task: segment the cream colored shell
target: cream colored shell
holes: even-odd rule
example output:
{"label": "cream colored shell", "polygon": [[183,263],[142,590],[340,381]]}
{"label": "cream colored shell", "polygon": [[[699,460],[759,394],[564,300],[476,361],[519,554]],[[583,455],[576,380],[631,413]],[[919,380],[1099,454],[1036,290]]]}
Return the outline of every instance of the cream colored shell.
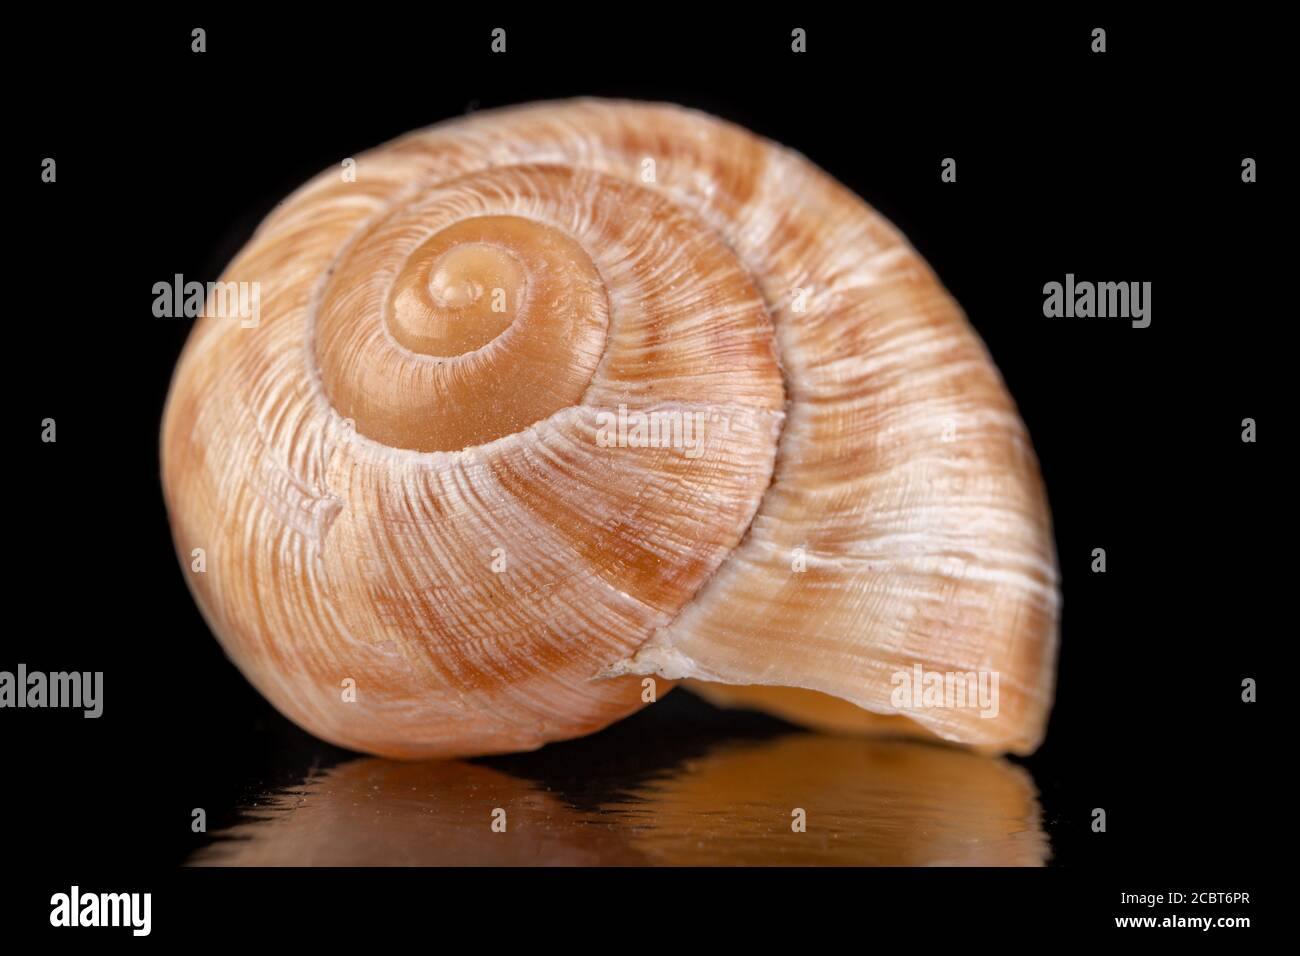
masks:
{"label": "cream colored shell", "polygon": [[[878,214],[799,155],[720,120],[672,106],[581,100],[482,113],[411,134],[357,158],[355,181],[329,169],[285,200],[230,265],[221,281],[260,283],[258,324],[215,315],[199,319],[176,369],[162,427],[162,477],[176,545],[198,604],[232,660],[276,707],[303,727],[334,743],[393,757],[516,751],[594,731],[644,705],[642,675],[808,690],[780,692],[781,712],[797,718],[828,694],[878,715],[901,713],[893,695],[901,671],[998,673],[998,716],[970,708],[913,708],[871,726],[908,727],[985,749],[1029,752],[1041,741],[1052,694],[1058,598],[1048,513],[1030,441],[993,363],[954,302],[903,237]],[[704,425],[650,447],[608,446],[612,416]],[[194,548],[206,551],[206,572],[189,571]],[[762,705],[763,691],[735,691]]]}

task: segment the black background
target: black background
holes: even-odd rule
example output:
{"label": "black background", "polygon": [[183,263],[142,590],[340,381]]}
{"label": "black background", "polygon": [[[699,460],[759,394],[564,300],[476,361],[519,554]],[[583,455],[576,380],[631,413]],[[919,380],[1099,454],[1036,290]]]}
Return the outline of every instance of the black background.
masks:
{"label": "black background", "polygon": [[[1283,272],[1275,220],[1283,215],[1278,131],[1293,123],[1278,94],[1280,31],[1264,22],[1143,22],[1099,12],[1073,18],[919,15],[910,21],[751,13],[717,20],[628,7],[601,15],[455,17],[354,11],[295,22],[202,15],[66,25],[51,15],[15,28],[7,43],[28,65],[10,81],[9,191],[17,200],[6,344],[10,417],[10,623],[0,650],[0,669],[105,671],[105,712],[97,721],[59,710],[3,711],[5,843],[34,875],[11,919],[45,926],[49,895],[79,880],[173,892],[173,909],[195,913],[198,877],[174,869],[202,839],[190,831],[190,808],[206,805],[214,829],[253,787],[291,777],[326,750],[276,715],[223,656],[189,597],[170,539],[158,481],[157,426],[171,371],[190,321],[152,317],[152,284],[173,277],[212,281],[274,203],[316,172],[402,133],[474,109],[573,95],[625,96],[698,106],[799,150],[865,198],[903,230],[970,315],[1016,398],[1041,460],[1055,520],[1065,602],[1057,700],[1046,745],[1026,763],[1041,790],[1055,863],[1093,896],[1061,883],[1038,913],[1083,895],[1087,920],[1106,923],[1120,889],[1147,890],[1173,878],[1203,889],[1255,888],[1255,865],[1277,835],[1261,804],[1273,770],[1278,632],[1268,607],[1281,586],[1277,462]],[[1152,325],[1044,318],[1042,286],[1070,272],[1082,279],[1152,282]],[[937,877],[907,894],[986,895],[998,881]],[[704,709],[674,695],[633,721],[696,720]],[[274,891],[330,894],[331,887],[279,880]],[[808,29],[808,54],[789,53],[791,27]],[[492,27],[508,29],[508,54],[488,52]],[[1241,703],[1242,678],[1261,681],[1261,702]],[[1089,52],[1091,27],[1108,28],[1108,52]],[[57,158],[58,183],[40,183],[40,159]],[[1240,441],[1242,418],[1258,419],[1260,443]],[[57,419],[58,444],[41,444],[39,422]],[[940,183],[940,161],[957,158],[958,183]],[[1260,183],[1240,181],[1244,156],[1258,160]],[[190,53],[192,27],[206,28],[208,53]],[[1107,574],[1089,572],[1092,548],[1107,549]],[[1090,832],[1092,808],[1107,809],[1108,832]],[[637,893],[667,886],[639,877]],[[390,876],[384,893],[407,890]]]}

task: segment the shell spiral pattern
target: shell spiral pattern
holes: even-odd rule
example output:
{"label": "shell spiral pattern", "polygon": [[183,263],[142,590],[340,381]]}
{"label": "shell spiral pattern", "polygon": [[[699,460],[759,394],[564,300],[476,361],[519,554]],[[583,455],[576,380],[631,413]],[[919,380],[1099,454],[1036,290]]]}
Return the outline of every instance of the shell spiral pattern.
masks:
{"label": "shell spiral pattern", "polygon": [[[355,182],[327,170],[281,203],[229,266],[221,281],[260,284],[258,324],[200,317],[178,362],[162,423],[162,478],[176,546],[186,566],[201,547],[207,570],[186,575],[208,623],[240,670],[280,711],[322,739],[398,758],[524,750],[596,730],[644,705],[642,677],[801,689],[806,703],[823,694],[921,732],[991,750],[1031,751],[1041,740],[1053,691],[1058,595],[1048,511],[1031,444],[998,372],[958,307],[906,240],[875,211],[799,155],[713,117],[671,106],[582,100],[483,113],[417,132],[357,158]],[[899,708],[895,676],[919,664],[928,673],[996,672],[1000,698],[996,717],[968,708]]]}

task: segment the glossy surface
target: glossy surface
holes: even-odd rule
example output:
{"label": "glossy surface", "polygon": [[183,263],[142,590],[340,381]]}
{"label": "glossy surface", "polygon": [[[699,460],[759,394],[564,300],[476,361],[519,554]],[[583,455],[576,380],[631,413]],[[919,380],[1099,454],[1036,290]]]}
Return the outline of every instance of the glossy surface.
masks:
{"label": "glossy surface", "polygon": [[[761,866],[765,865],[1038,866],[1050,855],[1034,784],[1026,771],[1004,759],[974,755],[945,745],[833,737],[799,732],[753,716],[712,714],[673,695],[677,711],[711,730],[649,739],[637,731],[672,729],[646,714],[588,740],[550,747],[533,754],[479,761],[398,762],[361,757],[309,772],[300,784],[259,793],[239,823],[222,831],[190,860],[194,865],[431,865],[576,865]],[[505,832],[491,829],[497,809],[504,810]],[[804,813],[805,832],[792,829],[798,810]]]}

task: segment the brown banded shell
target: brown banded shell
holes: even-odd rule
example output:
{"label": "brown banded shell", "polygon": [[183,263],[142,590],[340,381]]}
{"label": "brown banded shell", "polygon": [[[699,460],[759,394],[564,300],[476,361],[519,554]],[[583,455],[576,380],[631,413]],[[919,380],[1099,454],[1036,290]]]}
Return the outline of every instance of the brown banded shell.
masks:
{"label": "brown banded shell", "polygon": [[[179,555],[205,549],[206,572],[186,575],[210,626],[239,668],[278,709],[314,734],[348,747],[389,756],[469,755],[525,749],[594,731],[646,704],[642,675],[734,685],[746,704],[764,705],[763,685],[777,686],[780,712],[813,722],[829,697],[885,718],[863,724],[910,729],[987,749],[1030,752],[1041,740],[1052,695],[1058,600],[1049,515],[1031,443],[996,368],[959,308],[906,240],[867,205],[799,155],[710,116],[671,106],[583,100],[482,113],[411,134],[357,158],[355,182],[330,169],[291,195],[261,226],[221,279],[259,284],[257,323],[213,315],[198,320],[176,369],[161,428],[163,485]],[[993,718],[973,707],[899,707],[898,676],[919,665],[928,673],[997,673],[1000,698]]]}

